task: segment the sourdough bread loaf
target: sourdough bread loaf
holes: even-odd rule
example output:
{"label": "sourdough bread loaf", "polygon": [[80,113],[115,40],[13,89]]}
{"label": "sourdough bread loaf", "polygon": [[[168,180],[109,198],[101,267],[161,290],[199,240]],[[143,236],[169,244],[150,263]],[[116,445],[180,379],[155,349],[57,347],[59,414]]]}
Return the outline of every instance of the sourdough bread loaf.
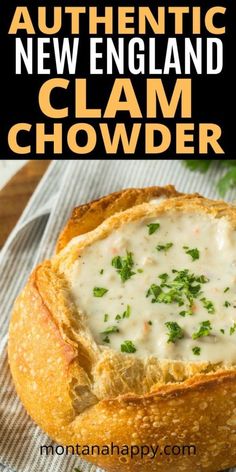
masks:
{"label": "sourdough bread loaf", "polygon": [[56,254],[49,260],[36,267],[27,284],[15,303],[9,332],[9,361],[17,391],[25,407],[35,422],[57,442],[65,445],[88,444],[107,445],[158,444],[162,451],[166,445],[195,444],[197,454],[189,455],[136,456],[92,455],[88,459],[110,471],[199,471],[215,472],[236,464],[236,212],[235,207],[220,201],[212,201],[197,195],[181,195],[170,186],[163,188],[129,189],[109,195],[95,202],[76,208],[58,240]]}

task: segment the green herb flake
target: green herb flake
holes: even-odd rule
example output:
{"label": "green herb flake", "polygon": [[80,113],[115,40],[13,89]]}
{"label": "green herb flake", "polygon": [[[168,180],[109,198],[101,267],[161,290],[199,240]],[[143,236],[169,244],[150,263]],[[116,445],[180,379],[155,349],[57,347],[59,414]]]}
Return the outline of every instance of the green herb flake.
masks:
{"label": "green herb flake", "polygon": [[104,314],[104,322],[107,322],[109,317],[109,316],[106,312],[106,314]]}
{"label": "green herb flake", "polygon": [[109,327],[100,333],[103,334],[108,334],[106,335],[110,334],[117,333],[119,332],[119,328],[116,326],[111,326]]}
{"label": "green herb flake", "polygon": [[236,329],[236,322],[234,322],[234,324],[230,329],[230,335],[233,335],[235,333]]}
{"label": "green herb flake", "polygon": [[121,314],[117,314],[115,318],[115,320],[121,321],[120,320],[125,318],[129,318],[131,313],[131,309],[130,305],[127,305],[127,307],[125,311]]}
{"label": "green herb flake", "polygon": [[225,330],[224,329],[220,329],[220,332],[223,334],[225,334]]}
{"label": "green herb flake", "polygon": [[166,243],[165,245],[160,244],[156,246],[157,251],[164,251],[166,253],[173,245],[173,243],[172,242],[168,242],[170,243]]}
{"label": "green herb flake", "polygon": [[182,339],[184,337],[184,333],[182,328],[175,322],[166,322],[165,325],[168,329],[169,330],[168,335],[168,343],[175,343],[178,339]]}
{"label": "green herb flake", "polygon": [[132,277],[135,273],[132,269],[134,265],[133,257],[132,253],[127,251],[126,253],[126,257],[118,256],[114,257],[112,260],[112,266],[117,269],[117,273],[120,275],[122,282],[124,282]]}
{"label": "green herb flake", "polygon": [[201,294],[201,284],[208,282],[208,279],[203,275],[197,276],[191,273],[188,269],[180,270],[180,271],[173,269],[171,273],[176,275],[171,280],[169,275],[165,273],[158,276],[161,280],[160,285],[154,284],[150,286],[146,293],[146,297],[152,296],[151,301],[153,303],[163,303],[167,304],[176,303],[180,306],[186,305],[186,313],[181,313],[181,317],[187,314],[192,315],[192,307],[194,299],[199,297]]}
{"label": "green herb flake", "polygon": [[183,317],[188,316],[192,316],[193,314],[194,313],[190,310],[181,310],[183,311],[179,312],[179,315]]}
{"label": "green herb flake", "polygon": [[197,346],[196,346],[192,348],[192,351],[194,355],[199,356],[201,352],[201,348]]}
{"label": "green herb flake", "polygon": [[138,273],[143,273],[143,269],[140,268],[138,269],[137,270]]}
{"label": "green herb flake", "polygon": [[204,308],[209,312],[207,313],[214,314],[215,312],[215,308],[213,302],[209,300],[204,297],[205,298],[201,298],[202,303]]}
{"label": "green herb flake", "polygon": [[110,340],[107,334],[105,337],[105,338],[102,339],[102,341],[106,343],[110,343]]}
{"label": "green herb flake", "polygon": [[227,307],[231,306],[231,303],[230,302],[226,300],[224,303],[224,306]]}
{"label": "green herb flake", "polygon": [[169,277],[170,276],[166,273],[162,273],[164,274],[161,274],[157,277],[160,278],[162,281],[162,283],[166,283]]}
{"label": "green herb flake", "polygon": [[152,284],[148,290],[147,289],[146,297],[153,296],[152,303],[156,302],[158,298],[158,297],[162,292],[162,291],[161,287],[155,284]]}
{"label": "green herb flake", "polygon": [[123,318],[129,318],[131,313],[131,309],[130,305],[127,305],[127,307],[125,311],[123,312],[122,317]]}
{"label": "green herb flake", "polygon": [[148,234],[151,235],[157,231],[160,227],[160,224],[158,223],[152,223],[147,225],[148,230]]}
{"label": "green herb flake", "polygon": [[192,257],[192,261],[194,261],[200,258],[200,253],[198,249],[196,248],[190,249],[189,247],[185,246],[183,246],[183,250],[184,249],[186,254],[191,256]]}
{"label": "green herb flake", "polygon": [[96,297],[103,297],[108,291],[108,289],[101,287],[94,287],[93,290],[93,296]]}
{"label": "green herb flake", "polygon": [[101,269],[99,273],[102,275],[104,273],[104,269]]}
{"label": "green herb flake", "polygon": [[198,282],[204,284],[209,282],[209,278],[205,277],[207,276],[202,275],[196,278],[197,283]]}
{"label": "green herb flake", "polygon": [[124,341],[121,345],[121,352],[130,353],[135,353],[137,350],[135,346],[131,340],[128,340]]}
{"label": "green herb flake", "polygon": [[229,289],[229,287],[227,287],[224,289],[224,293],[226,293]]}
{"label": "green herb flake", "polygon": [[151,320],[149,320],[148,323],[151,327],[152,325],[153,324]]}
{"label": "green herb flake", "polygon": [[211,329],[212,331],[211,322],[208,320],[200,323],[200,327],[198,331],[192,334],[192,339],[197,339],[201,337],[209,336],[210,334]]}

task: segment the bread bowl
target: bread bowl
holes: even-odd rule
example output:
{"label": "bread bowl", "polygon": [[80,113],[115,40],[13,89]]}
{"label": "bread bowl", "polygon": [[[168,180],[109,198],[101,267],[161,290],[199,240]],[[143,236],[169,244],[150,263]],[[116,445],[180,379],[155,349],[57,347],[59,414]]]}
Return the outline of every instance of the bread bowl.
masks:
{"label": "bread bowl", "polygon": [[[14,305],[9,334],[9,361],[16,389],[26,409],[35,422],[57,442],[66,445],[125,445],[129,446],[158,445],[161,451],[154,458],[150,455],[110,454],[87,455],[85,458],[109,471],[197,471],[215,472],[236,465],[236,318],[234,314],[235,278],[236,208],[231,205],[206,199],[198,195],[182,195],[170,186],[164,188],[128,189],[108,196],[76,209],[58,239],[56,255],[36,267]],[[179,445],[196,445],[196,454],[164,454],[164,447]]]}

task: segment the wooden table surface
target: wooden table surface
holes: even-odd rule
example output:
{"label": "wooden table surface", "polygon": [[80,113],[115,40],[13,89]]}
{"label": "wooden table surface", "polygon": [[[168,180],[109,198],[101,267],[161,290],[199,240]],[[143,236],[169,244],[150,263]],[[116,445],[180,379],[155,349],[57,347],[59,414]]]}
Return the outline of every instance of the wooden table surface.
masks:
{"label": "wooden table surface", "polygon": [[17,222],[28,201],[40,180],[48,167],[50,160],[31,160],[11,178],[11,179],[0,192],[0,249]]}

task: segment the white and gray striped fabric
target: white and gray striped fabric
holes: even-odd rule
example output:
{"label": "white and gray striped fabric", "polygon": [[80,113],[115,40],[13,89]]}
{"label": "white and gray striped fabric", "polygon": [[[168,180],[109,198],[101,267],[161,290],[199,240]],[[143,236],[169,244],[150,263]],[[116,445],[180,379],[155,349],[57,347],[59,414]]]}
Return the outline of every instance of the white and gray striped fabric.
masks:
{"label": "white and gray striped fabric", "polygon": [[[75,467],[79,467],[82,472],[90,472],[99,470],[73,456],[40,456],[40,445],[48,445],[52,444],[50,440],[30,419],[16,396],[7,361],[6,347],[8,323],[13,302],[26,280],[34,265],[52,254],[57,236],[74,206],[99,197],[103,195],[126,187],[174,184],[178,190],[186,192],[198,192],[208,197],[217,198],[217,193],[215,187],[216,178],[220,177],[221,169],[216,174],[214,170],[210,170],[207,175],[193,173],[185,169],[181,162],[169,160],[157,161],[120,161],[99,160],[95,161],[56,161],[52,163],[39,185],[19,221],[0,254],[0,305],[1,309],[0,318],[0,472],[70,472]],[[236,193],[232,191],[226,197],[231,201],[236,198]]]}

